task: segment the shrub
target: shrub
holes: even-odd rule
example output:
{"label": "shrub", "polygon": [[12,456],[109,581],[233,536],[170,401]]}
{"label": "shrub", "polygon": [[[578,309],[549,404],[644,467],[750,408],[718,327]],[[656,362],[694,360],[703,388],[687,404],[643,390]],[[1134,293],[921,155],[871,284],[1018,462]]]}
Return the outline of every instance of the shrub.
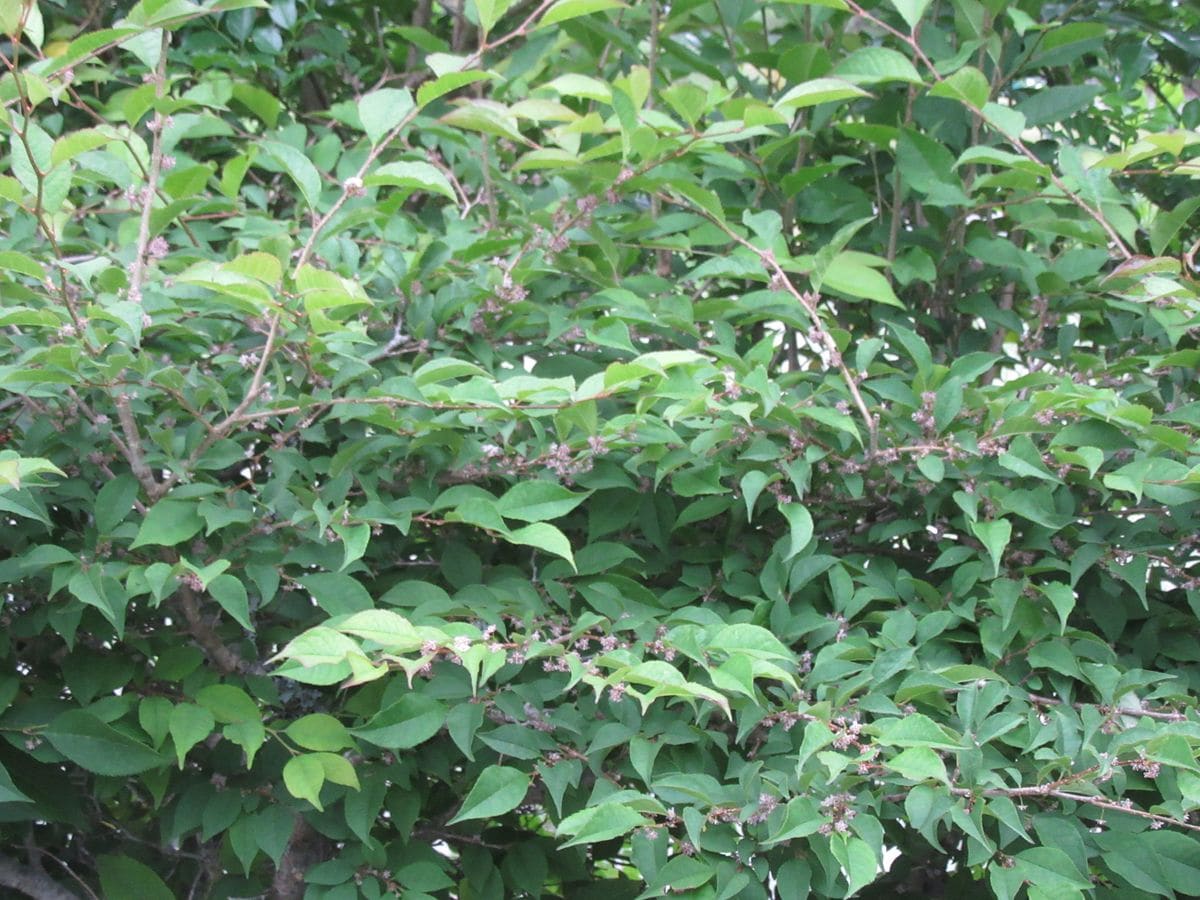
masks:
{"label": "shrub", "polygon": [[36,897],[570,898],[875,896],[1120,897],[1193,893],[1200,880],[1197,545],[1200,478],[1198,367],[1196,9],[1152,1],[1067,6],[970,0],[620,3],[608,0],[352,3],[341,0],[147,0],[115,12],[96,2],[0,0],[7,155],[0,168],[0,364],[3,633],[0,637],[0,886]]}

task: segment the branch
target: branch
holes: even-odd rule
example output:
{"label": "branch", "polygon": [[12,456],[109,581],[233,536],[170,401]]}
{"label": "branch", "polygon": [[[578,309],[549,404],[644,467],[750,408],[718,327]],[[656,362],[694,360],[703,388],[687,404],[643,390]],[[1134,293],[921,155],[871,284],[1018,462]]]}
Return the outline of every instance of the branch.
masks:
{"label": "branch", "polygon": [[45,873],[35,868],[21,864],[5,856],[0,856],[0,886],[20,893],[35,900],[78,900],[78,896],[60,885]]}
{"label": "branch", "polygon": [[129,394],[119,393],[115,400],[118,418],[124,437],[124,442],[118,446],[127,458],[132,472],[145,491],[149,500],[153,502],[161,495],[162,487],[156,480],[144,457],[141,438],[131,408]]}
{"label": "branch", "polygon": [[178,592],[179,604],[188,628],[188,632],[204,651],[213,664],[224,674],[231,674],[247,670],[248,662],[233,651],[205,620],[200,610],[199,601],[194,590],[186,584],[181,584]]}
{"label": "branch", "polygon": [[308,870],[317,863],[324,861],[329,842],[309,825],[302,815],[296,814],[294,821],[294,826],[286,849],[279,863],[273,880],[270,896],[276,900],[301,900],[305,892],[304,877]]}

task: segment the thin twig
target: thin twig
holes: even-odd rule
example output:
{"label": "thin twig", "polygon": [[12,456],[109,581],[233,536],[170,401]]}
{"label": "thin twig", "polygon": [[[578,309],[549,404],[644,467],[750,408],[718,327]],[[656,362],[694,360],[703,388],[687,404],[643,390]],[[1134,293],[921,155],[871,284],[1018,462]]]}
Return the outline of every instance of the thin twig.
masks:
{"label": "thin twig", "polygon": [[[131,269],[127,296],[135,303],[141,303],[143,286],[150,240],[150,227],[154,204],[154,198],[158,193],[158,183],[162,169],[162,137],[166,127],[165,118],[156,109],[152,121],[151,155],[146,188],[140,196],[142,208],[134,259]],[[163,28],[160,49],[160,57],[154,75],[156,100],[161,100],[165,93],[167,57],[171,31]]]}
{"label": "thin twig", "polygon": [[[1073,702],[1069,705],[1076,709],[1081,709],[1096,707],[1113,716],[1147,717],[1158,720],[1178,723],[1187,721],[1186,715],[1175,711],[1147,709],[1123,708],[1112,708],[1102,707],[1096,704],[1088,704],[1080,702]],[[1048,705],[1063,705],[1068,702],[1057,698],[1048,697],[1031,693],[1028,696],[1031,701],[1037,704]]]}
{"label": "thin twig", "polygon": [[[1051,168],[1047,167],[1048,177],[1063,195],[1100,225],[1124,259],[1132,259],[1132,254],[1120,236],[1104,216],[1101,210],[1094,207],[1077,194],[1069,189],[1058,174]],[[848,8],[855,14],[873,23],[906,44],[922,62],[937,82],[945,80],[934,64],[920,47],[915,28],[912,33],[907,34],[893,27],[864,9],[853,0],[846,0]],[[1008,141],[1027,159],[1041,166],[1046,164],[1030,150],[1019,135],[1011,135],[1001,132]],[[965,104],[974,116],[991,125],[984,112],[970,104]]]}
{"label": "thin twig", "polygon": [[726,233],[732,240],[756,255],[771,277],[772,284],[792,295],[808,315],[815,337],[822,345],[830,362],[837,368],[868,431],[870,452],[873,456],[878,450],[878,429],[858,386],[857,379],[845,362],[841,352],[829,331],[825,327],[818,308],[819,295],[809,292],[802,292],[793,284],[789,275],[779,262],[772,250],[762,250],[732,229],[724,220],[682,196],[678,198],[668,196],[664,199],[683,203]]}

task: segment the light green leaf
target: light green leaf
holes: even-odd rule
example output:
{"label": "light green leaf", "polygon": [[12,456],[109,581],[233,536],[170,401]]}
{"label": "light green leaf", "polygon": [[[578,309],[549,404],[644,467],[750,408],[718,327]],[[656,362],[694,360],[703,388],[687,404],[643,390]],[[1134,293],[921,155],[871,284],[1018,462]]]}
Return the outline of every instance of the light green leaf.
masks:
{"label": "light green leaf", "polygon": [[896,9],[909,27],[910,31],[915,31],[918,23],[930,3],[930,0],[889,0],[892,7]]}
{"label": "light green leaf", "polygon": [[793,660],[793,653],[775,635],[765,628],[748,623],[738,623],[721,627],[711,634],[707,642],[707,648],[728,653],[737,653],[760,659],[776,659]]}
{"label": "light green leaf", "polygon": [[388,133],[403,121],[405,117],[414,107],[413,97],[407,89],[383,88],[367,94],[360,98],[357,104],[358,113],[368,137],[373,145],[378,145]]}
{"label": "light green leaf", "polygon": [[896,50],[879,46],[867,46],[856,50],[835,66],[832,75],[855,84],[870,84],[894,81],[921,84],[923,80],[909,58]]}
{"label": "light green leaf", "polygon": [[435,100],[455,90],[475,82],[496,77],[491,73],[477,70],[448,72],[443,74],[431,81],[426,82],[417,89],[417,105],[423,108]]}
{"label": "light green leaf", "polygon": [[849,296],[873,300],[886,305],[904,309],[903,304],[895,294],[886,277],[865,262],[864,255],[850,251],[844,251],[833,257],[824,272],[821,282],[824,286]]}
{"label": "light green leaf", "polygon": [[284,766],[283,773],[284,784],[288,791],[293,796],[307,801],[318,810],[323,810],[319,795],[326,778],[324,765],[319,754],[309,753],[292,757]]}
{"label": "light green leaf", "polygon": [[487,35],[491,31],[495,24],[512,4],[513,0],[473,0],[477,16],[478,24],[483,35]]}
{"label": "light green leaf", "polygon": [[352,763],[344,756],[329,752],[318,752],[313,754],[322,765],[325,781],[359,790],[360,786],[357,774]]}
{"label": "light green leaf", "polygon": [[386,185],[441,194],[454,201],[455,197],[453,188],[444,174],[436,168],[428,163],[412,161],[401,161],[386,164],[370,173],[364,180],[365,186]]}
{"label": "light green leaf", "polygon": [[565,559],[574,569],[574,560],[568,538],[556,527],[544,522],[536,522],[501,535],[504,539],[511,543],[532,546]]}
{"label": "light green leaf", "polygon": [[982,72],[972,66],[964,66],[931,88],[929,92],[931,96],[947,97],[958,100],[980,111],[987,104],[990,92],[990,86],[986,77]]}
{"label": "light green leaf", "polygon": [[884,762],[886,766],[896,771],[905,778],[920,781],[934,779],[948,784],[948,777],[944,761],[933,750],[926,746],[912,746]]}
{"label": "light green leaf", "polygon": [[578,17],[598,12],[612,9],[625,8],[626,4],[613,0],[559,0],[543,15],[538,24],[538,28],[542,28]]}
{"label": "light green leaf", "polygon": [[646,823],[644,816],[623,804],[615,802],[609,802],[586,808],[566,818],[560,822],[557,830],[559,834],[572,836],[571,840],[564,843],[564,847],[596,843],[618,837]]}
{"label": "light green leaf", "polygon": [[335,752],[355,745],[349,732],[342,723],[332,716],[325,713],[311,713],[289,724],[284,731],[293,742],[307,750]]}
{"label": "light green leaf", "polygon": [[823,77],[804,82],[788,90],[774,105],[776,110],[787,111],[814,106],[824,103],[870,96],[870,93],[845,80],[839,78]]}

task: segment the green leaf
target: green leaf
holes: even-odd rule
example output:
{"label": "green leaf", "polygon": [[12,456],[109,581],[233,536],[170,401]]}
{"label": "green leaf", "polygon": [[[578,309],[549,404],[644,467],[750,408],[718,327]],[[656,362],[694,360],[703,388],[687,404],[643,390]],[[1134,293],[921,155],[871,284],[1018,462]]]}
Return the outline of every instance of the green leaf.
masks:
{"label": "green leaf", "polygon": [[589,496],[590,492],[579,494],[573,493],[558,483],[546,480],[520,482],[512,487],[500,499],[496,507],[502,516],[527,522],[539,522],[560,517],[572,511]]}
{"label": "green leaf", "polygon": [[300,190],[309,208],[315,210],[318,205],[323,183],[318,169],[306,155],[292,146],[276,141],[262,141],[261,149],[282,168]]}
{"label": "green leaf", "polygon": [[292,741],[307,750],[336,752],[355,745],[353,739],[344,725],[332,716],[324,713],[313,713],[302,717],[288,725],[285,732]]}
{"label": "green leaf", "polygon": [[797,797],[788,801],[783,820],[780,824],[779,830],[766,841],[769,845],[808,836],[815,833],[828,821],[812,799],[805,797]]}
{"label": "green leaf", "polygon": [[747,521],[753,521],[754,504],[769,480],[768,476],[760,470],[750,470],[742,478],[739,485],[747,510]]}
{"label": "green leaf", "polygon": [[123,636],[128,598],[114,579],[103,577],[101,571],[94,566],[87,571],[78,572],[70,578],[67,584],[68,591],[84,604],[96,608],[110,623],[119,636]]}
{"label": "green leaf", "polygon": [[360,789],[360,784],[354,767],[350,760],[341,755],[329,752],[318,752],[312,755],[316,757],[322,765],[325,781],[349,787],[356,791]]}
{"label": "green leaf", "polygon": [[385,185],[440,194],[452,200],[456,199],[454,191],[449,181],[443,173],[429,163],[410,161],[401,161],[386,164],[370,173],[364,180],[365,186]]}
{"label": "green leaf", "polygon": [[1011,523],[1006,519],[999,519],[994,521],[977,521],[971,523],[971,531],[984,545],[992,561],[993,567],[993,577],[998,577],[1004,551],[1008,545],[1011,538],[1012,530]]}
{"label": "green leaf", "polygon": [[1071,859],[1061,849],[1046,847],[1034,847],[1022,851],[1014,856],[1015,867],[1027,881],[1045,888],[1074,888],[1080,890],[1088,890],[1093,886],[1081,876]]}
{"label": "green leaf", "polygon": [[133,507],[139,492],[139,484],[132,475],[122,474],[106,482],[96,494],[95,505],[95,520],[97,529],[103,534],[110,534],[116,526],[122,522]]}
{"label": "green leaf", "polygon": [[154,545],[175,546],[195,536],[204,526],[204,522],[198,511],[197,504],[192,501],[162,499],[147,511],[131,547],[135,549],[144,546]]}
{"label": "green leaf", "polygon": [[1196,751],[1183,735],[1175,734],[1163,734],[1152,738],[1147,742],[1144,749],[1146,756],[1150,759],[1175,768],[1184,769],[1200,773],[1200,763],[1198,763]]}
{"label": "green leaf", "polygon": [[319,795],[326,778],[324,766],[320,754],[310,753],[291,757],[283,767],[283,779],[285,787],[292,796],[307,801],[318,810],[324,810]]}
{"label": "green leaf", "polygon": [[144,864],[127,856],[105,855],[96,859],[100,880],[100,885],[106,900],[175,900],[175,895],[156,873]]}
{"label": "green leaf", "polygon": [[1195,839],[1173,831],[1163,830],[1137,833],[1110,831],[1096,836],[1096,841],[1102,851],[1104,864],[1138,889],[1160,895],[1169,895],[1171,891],[1177,891],[1186,896],[1195,893],[1195,884],[1200,883],[1200,844]]}
{"label": "green leaf", "polygon": [[128,776],[163,766],[167,761],[151,748],[113,728],[84,710],[69,710],[56,717],[42,734],[58,752],[81,767],[96,774],[110,776]]}
{"label": "green leaf", "polygon": [[239,578],[229,574],[221,574],[211,580],[207,587],[208,592],[230,616],[248,631],[254,631],[253,625],[249,617],[249,604],[248,597],[245,587]]}
{"label": "green leaf", "polygon": [[10,775],[3,765],[0,765],[0,803],[10,803],[33,802],[30,798],[20,791],[13,782]]}
{"label": "green leaf", "polygon": [[785,503],[778,508],[788,522],[790,533],[789,548],[784,556],[785,561],[793,557],[806,547],[812,538],[814,531],[814,525],[811,515],[805,506],[799,503]]}
{"label": "green leaf", "polygon": [[362,726],[351,730],[353,735],[381,747],[391,750],[409,749],[427,741],[440,731],[446,720],[446,708],[439,702],[422,694],[410,693],[381,711]]}
{"label": "green leaf", "polygon": [[404,120],[405,116],[413,110],[414,104],[411,94],[407,89],[383,88],[368,93],[358,100],[357,107],[360,119],[372,145],[378,145],[387,134]]}
{"label": "green leaf", "polygon": [[428,639],[432,639],[429,629],[417,630],[408,619],[390,610],[376,610],[372,609],[354,613],[339,620],[336,627],[339,631],[371,640],[391,652],[402,653],[417,649]]}
{"label": "green leaf", "polygon": [[186,755],[189,750],[211,734],[215,725],[214,715],[207,709],[196,704],[182,703],[174,706],[170,712],[168,730],[175,748],[179,768],[183,770]]}
{"label": "green leaf", "polygon": [[14,251],[0,251],[0,269],[16,272],[36,279],[40,282],[46,279],[46,272],[42,264],[29,255]]}
{"label": "green leaf", "polygon": [[320,573],[300,578],[299,582],[310,592],[318,605],[332,616],[344,615],[372,608],[374,604],[370,594],[356,578],[340,573]]}
{"label": "green leaf", "polygon": [[531,782],[530,775],[518,769],[492,764],[483,770],[471,788],[458,812],[447,824],[476,819],[488,819],[500,816],[514,809],[523,802]]}
{"label": "green leaf", "polygon": [[1170,243],[1200,207],[1200,195],[1182,200],[1169,212],[1160,211],[1155,217],[1150,229],[1150,240],[1151,252],[1156,256],[1161,256]]}
{"label": "green leaf", "polygon": [[1060,582],[1050,582],[1038,586],[1054,608],[1060,621],[1060,634],[1065,633],[1067,621],[1076,604],[1076,598],[1074,590],[1067,584]]}
{"label": "green leaf", "polygon": [[366,522],[353,525],[347,525],[336,523],[331,526],[343,543],[343,558],[341,568],[342,570],[363,557],[369,544],[372,526]]}

